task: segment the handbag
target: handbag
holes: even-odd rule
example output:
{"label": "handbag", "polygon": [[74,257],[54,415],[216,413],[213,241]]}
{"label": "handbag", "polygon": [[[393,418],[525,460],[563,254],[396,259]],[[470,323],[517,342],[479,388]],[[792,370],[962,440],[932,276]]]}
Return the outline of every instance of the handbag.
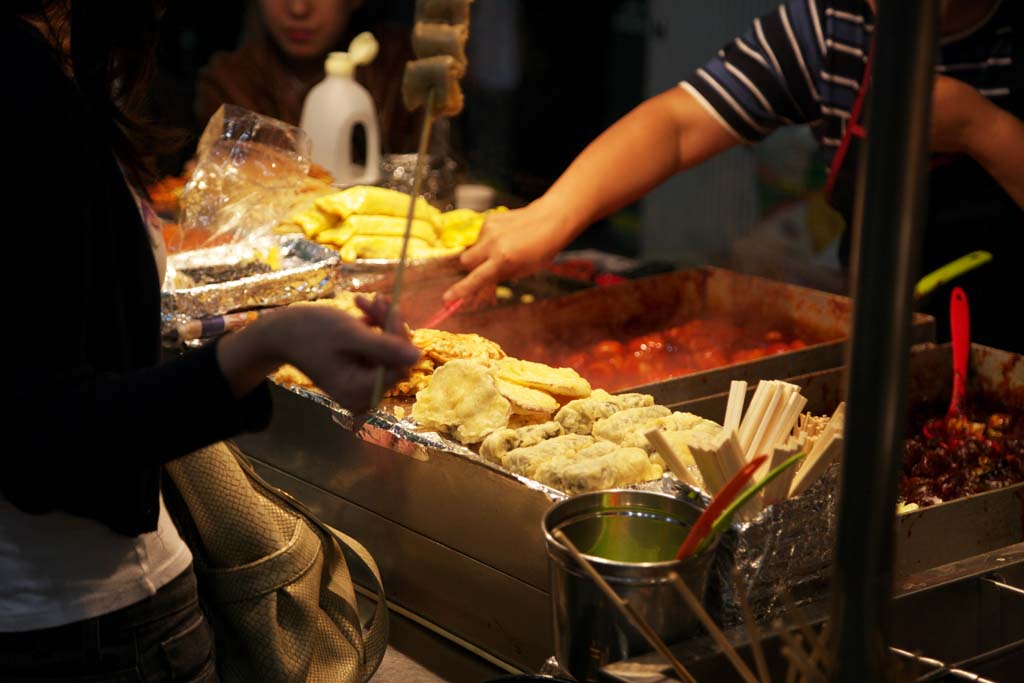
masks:
{"label": "handbag", "polygon": [[[291,496],[264,481],[234,445],[220,442],[164,465],[173,486],[167,488],[166,502],[193,554],[200,595],[215,635],[218,671],[224,683],[260,681],[288,683],[299,682],[363,683],[377,670],[388,643],[388,618],[379,572],[371,555],[355,540],[318,520],[308,509]],[[362,623],[348,562],[365,569],[376,585],[377,599],[373,614]]]}

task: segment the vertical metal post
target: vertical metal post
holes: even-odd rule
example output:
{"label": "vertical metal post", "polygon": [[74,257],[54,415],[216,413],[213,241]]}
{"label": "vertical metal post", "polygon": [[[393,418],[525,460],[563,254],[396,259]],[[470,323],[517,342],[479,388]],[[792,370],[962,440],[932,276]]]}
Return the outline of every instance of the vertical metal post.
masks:
{"label": "vertical metal post", "polygon": [[848,401],[836,559],[833,580],[833,682],[854,683],[886,680],[889,611],[892,591],[893,532],[901,449],[906,417],[906,376],[908,365],[913,286],[920,259],[920,234],[924,217],[933,66],[937,46],[938,0],[880,0],[875,36],[872,82],[866,110],[868,135],[860,162],[854,222],[854,298],[854,326],[849,356]]}

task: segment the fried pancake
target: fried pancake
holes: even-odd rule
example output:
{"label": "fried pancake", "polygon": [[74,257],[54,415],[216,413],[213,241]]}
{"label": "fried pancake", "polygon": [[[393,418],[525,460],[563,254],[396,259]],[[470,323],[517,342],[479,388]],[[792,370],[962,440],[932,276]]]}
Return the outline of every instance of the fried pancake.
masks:
{"label": "fried pancake", "polygon": [[572,398],[583,398],[591,395],[591,388],[588,382],[571,368],[555,368],[539,363],[511,358],[503,358],[497,365],[497,376],[503,380],[549,393]]}
{"label": "fried pancake", "polygon": [[517,414],[550,416],[559,406],[558,402],[548,393],[506,381],[499,377],[496,381],[499,390],[505,398],[509,400],[512,405],[512,413]]}
{"label": "fried pancake", "polygon": [[456,359],[444,364],[435,371],[427,387],[417,393],[411,416],[425,428],[451,434],[463,444],[478,443],[492,432],[506,427],[511,411],[511,405],[499,392],[494,378],[489,368],[479,361]]}
{"label": "fried pancake", "polygon": [[434,359],[439,365],[455,359],[497,360],[506,357],[499,345],[477,334],[461,334],[425,328],[412,331],[412,343],[423,351],[425,356]]}

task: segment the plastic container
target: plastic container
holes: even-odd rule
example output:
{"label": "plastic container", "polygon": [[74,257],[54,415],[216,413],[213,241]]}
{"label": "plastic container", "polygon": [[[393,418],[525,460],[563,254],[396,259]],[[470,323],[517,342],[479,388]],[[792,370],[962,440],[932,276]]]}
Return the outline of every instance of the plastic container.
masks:
{"label": "plastic container", "polygon": [[[376,107],[368,91],[354,79],[355,66],[371,63],[380,48],[372,34],[365,32],[354,38],[347,52],[331,52],[325,62],[326,78],[311,89],[304,102],[300,126],[309,136],[312,142],[312,160],[332,173],[336,185],[345,186],[376,183],[379,177],[380,161],[380,134]],[[357,164],[353,159],[353,133],[358,125],[365,129],[366,151],[365,164]]]}

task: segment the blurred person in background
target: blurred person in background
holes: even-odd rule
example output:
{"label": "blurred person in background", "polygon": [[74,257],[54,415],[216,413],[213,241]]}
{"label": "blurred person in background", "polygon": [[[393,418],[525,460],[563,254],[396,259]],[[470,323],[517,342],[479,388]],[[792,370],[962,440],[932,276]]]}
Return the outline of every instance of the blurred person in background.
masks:
{"label": "blurred person in background", "polygon": [[[791,0],[754,22],[750,30],[724,46],[717,55],[676,87],[644,102],[593,141],[543,195],[524,208],[490,217],[478,242],[460,257],[471,273],[445,293],[448,301],[492,288],[495,283],[535,272],[595,221],[631,203],[675,173],[686,170],[737,145],[757,142],[784,125],[809,125],[830,166],[829,199],[850,224],[858,153],[864,122],[853,114],[870,90],[868,75],[876,8],[875,0]],[[977,248],[993,252],[995,261],[957,281],[971,298],[973,339],[1008,350],[1024,350],[1020,326],[1020,304],[1015,300],[1017,256],[1024,251],[1024,86],[1022,3],[1012,0],[942,0],[941,39],[934,79],[931,142],[932,158],[921,272],[927,272]],[[925,311],[936,316],[939,335],[948,334],[948,289],[934,292]]]}
{"label": "blurred person in background", "polygon": [[10,136],[8,150],[20,169],[9,180],[11,224],[34,226],[7,234],[9,253],[24,255],[30,276],[6,269],[2,285],[9,294],[7,314],[19,325],[12,362],[3,377],[3,413],[7,421],[5,455],[0,466],[0,680],[121,681],[217,681],[211,632],[199,607],[191,554],[169,517],[161,493],[161,464],[239,433],[264,428],[272,412],[265,376],[287,361],[300,368],[340,403],[357,412],[367,408],[378,364],[391,384],[420,354],[404,337],[372,329],[387,315],[384,301],[361,301],[365,321],[326,307],[289,307],[202,348],[160,364],[160,285],[164,268],[159,226],[144,196],[152,156],[167,144],[165,132],[139,117],[148,83],[160,7],[158,0],[12,0],[0,12],[0,52],[6,65],[7,122],[19,134]]}
{"label": "blurred person in background", "polygon": [[198,125],[202,128],[222,104],[230,103],[295,125],[299,124],[304,100],[311,88],[324,78],[324,62],[330,51],[346,51],[351,40],[362,31],[371,31],[382,48],[373,62],[357,69],[356,78],[370,93],[376,105],[380,124],[382,153],[407,152],[416,149],[419,121],[405,109],[401,96],[402,74],[406,60],[412,59],[410,26],[383,20],[381,4],[359,0],[251,0],[241,43],[236,51],[216,53],[198,75],[196,108]]}

